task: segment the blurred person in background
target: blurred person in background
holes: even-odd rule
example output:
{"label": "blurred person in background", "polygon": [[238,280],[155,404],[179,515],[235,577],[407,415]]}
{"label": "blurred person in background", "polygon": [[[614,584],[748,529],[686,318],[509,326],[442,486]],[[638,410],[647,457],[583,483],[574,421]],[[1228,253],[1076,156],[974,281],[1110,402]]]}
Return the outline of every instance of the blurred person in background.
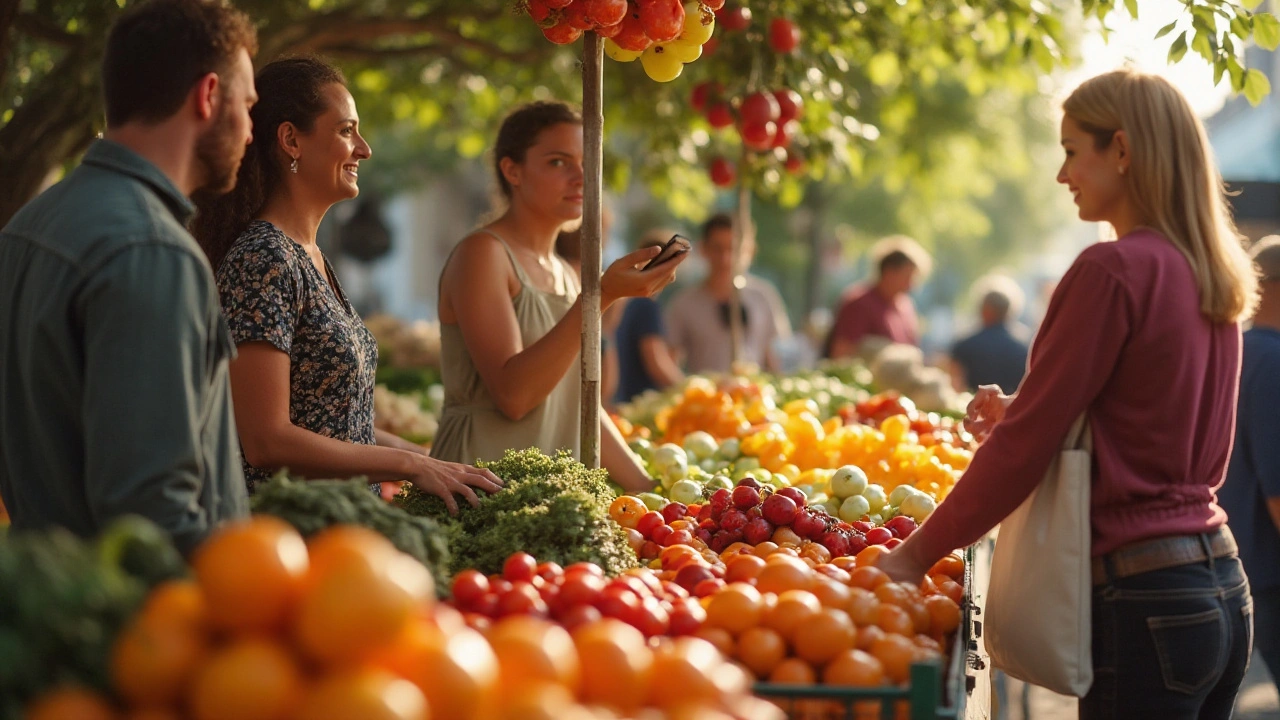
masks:
{"label": "blurred person in background", "polygon": [[1003,393],[1012,394],[1020,383],[1026,368],[1029,332],[1017,320],[1023,307],[1024,295],[1015,281],[1005,276],[994,275],[980,280],[975,286],[981,298],[979,312],[982,325],[981,329],[956,343],[952,349],[950,366],[954,389],[958,391],[976,391],[979,386],[988,385],[998,386]]}
{"label": "blurred person in background", "polygon": [[875,284],[857,286],[847,289],[842,299],[824,349],[824,356],[831,359],[842,359],[857,355],[863,339],[873,336],[887,339],[891,342],[918,346],[920,339],[919,323],[914,303],[909,294],[920,278],[928,275],[932,261],[927,252],[912,238],[899,235],[886,238],[876,243],[869,254],[879,271]]}
{"label": "blurred person in background", "polygon": [[735,227],[734,219],[728,213],[719,213],[707,220],[702,227],[700,249],[709,266],[707,277],[702,284],[681,291],[670,303],[666,315],[670,342],[683,361],[686,372],[693,374],[732,372],[731,300],[737,268],[742,268],[744,284],[739,291],[743,334],[740,361],[772,372],[781,369],[775,344],[790,337],[791,328],[784,304],[777,290],[771,283],[748,272],[756,250],[755,240],[749,233],[742,244],[737,264],[733,252]]}
{"label": "blurred person in background", "polygon": [[[647,390],[661,390],[678,384],[684,380],[684,375],[667,339],[661,306],[652,298],[631,298],[615,306],[621,305],[621,317],[615,332],[616,359],[618,364],[618,382],[614,401],[618,404],[626,403]],[[643,234],[636,249],[664,246],[674,233],[668,230],[656,229]]]}
{"label": "blurred person in background", "polygon": [[1237,410],[1235,438],[1227,478],[1218,496],[1237,541],[1253,594],[1255,645],[1274,681],[1280,688],[1280,236],[1270,236],[1259,241],[1251,253],[1260,273],[1260,301],[1250,329],[1243,335],[1242,369]]}

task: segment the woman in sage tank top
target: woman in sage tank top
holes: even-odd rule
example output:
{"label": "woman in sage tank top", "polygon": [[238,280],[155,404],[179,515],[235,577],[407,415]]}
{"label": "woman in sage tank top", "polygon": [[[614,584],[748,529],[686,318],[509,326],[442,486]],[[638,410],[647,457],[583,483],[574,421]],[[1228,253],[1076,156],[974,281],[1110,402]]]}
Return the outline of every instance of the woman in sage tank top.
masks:
{"label": "woman in sage tank top", "polygon": [[[578,453],[580,429],[580,356],[582,315],[577,274],[554,251],[557,234],[564,225],[581,218],[583,206],[583,139],[581,115],[561,102],[537,102],[515,110],[501,125],[494,153],[495,175],[508,207],[502,216],[459,242],[441,276],[442,373],[446,399],[431,456],[456,463],[499,459],[505,450],[537,447],[547,454],[563,448]],[[643,272],[640,268],[659,252],[649,247],[612,263],[602,278],[602,311],[621,298],[654,295],[674,279],[678,259]],[[613,480],[629,491],[648,490],[653,484],[606,415],[602,414],[601,459]]]}

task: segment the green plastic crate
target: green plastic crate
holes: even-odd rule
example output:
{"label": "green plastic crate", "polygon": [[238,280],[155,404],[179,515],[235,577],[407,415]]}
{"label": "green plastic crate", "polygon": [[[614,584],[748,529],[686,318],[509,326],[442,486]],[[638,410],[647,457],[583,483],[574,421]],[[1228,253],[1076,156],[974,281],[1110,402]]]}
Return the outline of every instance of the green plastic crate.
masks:
{"label": "green plastic crate", "polygon": [[[962,719],[967,695],[966,658],[971,648],[975,645],[973,632],[972,571],[974,552],[971,546],[964,551],[965,567],[961,623],[951,644],[951,655],[946,664],[936,661],[912,664],[909,687],[854,688],[756,683],[753,690],[757,696],[778,703],[792,720],[859,720],[870,716],[891,720],[896,717],[896,707],[901,700],[909,703],[909,720]],[[815,701],[821,701],[832,709],[816,715],[805,711]],[[878,701],[880,705],[878,716],[868,705]]]}

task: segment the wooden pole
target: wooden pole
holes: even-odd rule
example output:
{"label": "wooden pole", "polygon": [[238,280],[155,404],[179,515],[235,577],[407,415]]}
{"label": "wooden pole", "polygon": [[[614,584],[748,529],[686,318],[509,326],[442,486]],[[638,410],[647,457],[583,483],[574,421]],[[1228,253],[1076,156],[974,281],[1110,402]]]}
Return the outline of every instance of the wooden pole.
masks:
{"label": "wooden pole", "polygon": [[733,279],[729,302],[729,322],[731,341],[731,361],[736,366],[742,359],[745,329],[742,320],[742,290],[745,286],[747,268],[743,260],[743,248],[751,238],[748,234],[753,233],[751,218],[751,193],[746,178],[746,169],[750,151],[744,147],[739,169],[738,204],[732,252]]}
{"label": "wooden pole", "polygon": [[601,401],[600,397],[601,349],[602,204],[603,140],[603,39],[594,32],[586,32],[582,75],[583,81],[584,159],[584,212],[581,234],[582,296],[582,365],[580,461],[589,468],[600,468]]}

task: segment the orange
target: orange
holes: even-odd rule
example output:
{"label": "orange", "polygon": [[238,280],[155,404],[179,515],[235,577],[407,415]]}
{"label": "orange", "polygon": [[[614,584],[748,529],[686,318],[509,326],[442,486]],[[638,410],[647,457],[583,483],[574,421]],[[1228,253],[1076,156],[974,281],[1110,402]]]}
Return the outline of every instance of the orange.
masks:
{"label": "orange", "polygon": [[106,698],[94,691],[77,687],[63,687],[43,693],[29,704],[23,717],[27,720],[115,720],[118,716]]}
{"label": "orange", "polygon": [[755,674],[761,681],[769,676],[774,668],[787,657],[787,644],[781,635],[774,630],[762,627],[753,627],[742,633],[738,638],[734,657]]}
{"label": "orange", "polygon": [[826,577],[844,584],[848,585],[851,579],[850,573],[829,563],[818,563],[814,568],[817,573]]}
{"label": "orange", "polygon": [[882,603],[877,610],[876,624],[887,633],[911,636],[915,635],[915,625],[907,611],[898,606]]}
{"label": "orange", "polygon": [[230,717],[239,720],[279,720],[291,717],[300,695],[302,678],[293,657],[281,646],[268,640],[250,637],[236,640],[214,652],[195,677],[187,704],[196,720],[225,720]]}
{"label": "orange", "polygon": [[[149,615],[142,615],[128,626],[115,641],[111,651],[110,670],[113,687],[122,698],[134,707],[159,708],[172,706],[185,696],[191,680],[208,653],[208,642],[204,628],[175,615],[156,611]],[[156,607],[148,603],[149,610]]]}
{"label": "orange", "polygon": [[355,718],[362,720],[429,720],[431,714],[422,691],[411,682],[380,669],[366,667],[336,672],[323,677],[308,690],[295,717],[296,720],[347,720]]}
{"label": "orange", "polygon": [[911,598],[911,591],[904,585],[899,583],[889,582],[876,587],[874,591],[878,599],[884,604],[896,605],[905,609]]}
{"label": "orange", "polygon": [[878,568],[873,566],[862,566],[853,568],[850,572],[850,584],[851,586],[873,591],[880,586],[890,581],[888,575]]}
{"label": "orange", "polygon": [[779,545],[790,545],[798,547],[805,541],[789,526],[778,526],[772,536],[771,541]]}
{"label": "orange", "polygon": [[779,550],[779,545],[771,541],[767,541],[755,546],[752,552],[758,557],[765,558],[773,554]]}
{"label": "orange", "polygon": [[923,599],[917,596],[912,596],[904,607],[913,621],[915,633],[925,633],[929,632],[932,621],[931,615],[924,603]]}
{"label": "orange", "polygon": [[814,573],[802,562],[786,555],[776,554],[771,556],[757,578],[756,587],[762,593],[770,592],[779,593],[789,590],[808,590],[812,588],[815,580]]}
{"label": "orange", "polygon": [[820,601],[813,593],[802,590],[788,590],[779,595],[775,606],[766,613],[762,619],[763,626],[776,631],[786,642],[792,642],[797,629],[820,611],[823,607]]}
{"label": "orange", "polygon": [[820,544],[811,542],[804,545],[801,550],[801,557],[813,560],[816,564],[824,564],[829,563],[832,559],[831,553],[827,548]]}
{"label": "orange", "polygon": [[662,549],[659,556],[663,570],[678,570],[687,564],[692,563],[703,564],[703,558],[697,550],[687,545],[673,545]]}
{"label": "orange", "polygon": [[813,668],[807,663],[797,658],[786,658],[775,667],[769,677],[769,682],[781,684],[812,685],[817,681]]}
{"label": "orange", "polygon": [[414,683],[422,691],[433,714],[438,718],[487,717],[492,713],[499,675],[497,658],[486,639],[476,631],[447,622],[448,628],[437,627],[425,621],[411,621],[392,645],[377,654],[373,660],[374,664]]}
{"label": "orange", "polygon": [[747,554],[737,554],[729,557],[725,562],[725,579],[727,583],[744,582],[752,582],[758,578],[767,563],[761,558]]}
{"label": "orange", "polygon": [[877,611],[881,601],[871,591],[858,587],[850,588],[851,596],[846,608],[851,618],[859,627],[875,623],[878,616]]}
{"label": "orange", "polygon": [[886,636],[885,630],[876,625],[867,625],[858,627],[857,636],[855,642],[855,648],[869,652],[876,642]]}
{"label": "orange", "polygon": [[831,562],[832,565],[851,573],[854,568],[858,567],[856,557],[848,556],[835,557]]}
{"label": "orange", "polygon": [[309,657],[325,665],[353,664],[361,661],[396,638],[412,616],[426,611],[434,601],[433,581],[425,567],[411,557],[391,548],[389,552],[352,552],[348,545],[320,545],[313,554],[317,564],[310,576],[294,622],[294,638]]}
{"label": "orange", "polygon": [[707,608],[707,626],[723,628],[736,635],[751,627],[758,625],[763,611],[761,594],[756,588],[744,583],[733,583],[725,587],[712,596]]}
{"label": "orange", "polygon": [[726,679],[731,676],[731,665],[726,665],[715,647],[705,641],[695,638],[681,637],[658,647],[654,652],[652,675],[657,681],[650,683],[648,698],[648,704],[662,710],[668,710],[683,704],[698,704],[719,705],[725,693],[713,678],[713,674],[722,671]]}
{"label": "orange", "polygon": [[941,574],[948,576],[953,580],[959,581],[963,576],[964,572],[964,562],[962,557],[956,553],[951,553],[937,561],[929,571],[928,575]]}
{"label": "orange", "polygon": [[193,569],[205,599],[211,621],[219,627],[236,632],[271,632],[279,628],[291,616],[309,565],[307,549],[300,535],[288,524],[269,516],[257,516],[249,520],[227,525],[216,532],[195,551]]}
{"label": "orange", "polygon": [[961,620],[960,610],[957,604],[948,597],[941,595],[932,595],[924,599],[924,605],[930,617],[929,633],[938,636],[946,636],[951,634],[959,627]]}
{"label": "orange", "polygon": [[938,586],[938,592],[949,598],[958,605],[963,601],[964,589],[960,584],[953,581],[948,580]]}
{"label": "orange", "polygon": [[882,554],[889,552],[881,545],[871,545],[858,553],[856,557],[856,566],[861,567],[870,566],[874,566]]}
{"label": "orange", "polygon": [[538,682],[526,686],[518,696],[512,698],[503,708],[498,717],[502,720],[578,720],[582,718],[581,709],[568,689],[558,684]]}
{"label": "orange", "polygon": [[631,626],[616,619],[605,619],[579,627],[573,636],[582,668],[582,698],[584,702],[609,706],[623,713],[633,713],[640,708],[647,695],[653,661],[653,657],[643,634]]}
{"label": "orange", "polygon": [[813,583],[812,590],[823,606],[842,610],[846,609],[852,597],[851,590],[848,586],[827,578],[819,578]]}
{"label": "orange", "polygon": [[917,654],[917,647],[911,638],[893,634],[889,634],[879,639],[872,644],[870,652],[883,665],[885,676],[894,683],[901,684],[908,680],[910,673],[910,666]]}
{"label": "orange", "polygon": [[573,694],[579,690],[581,675],[580,660],[569,632],[557,625],[528,616],[511,616],[494,625],[489,634],[489,640],[498,661],[499,671],[499,692],[504,703],[520,694],[522,685],[538,683],[551,683],[563,685]]}
{"label": "orange", "polygon": [[722,628],[705,625],[694,633],[694,637],[702,639],[710,643],[718,649],[723,655],[731,657],[735,653],[736,643],[733,634]]}
{"label": "orange", "polygon": [[878,658],[860,649],[851,649],[839,653],[828,663],[823,672],[823,683],[828,685],[860,687],[875,687],[885,684],[885,672],[881,662]]}
{"label": "orange", "polygon": [[841,652],[852,647],[855,639],[855,627],[845,611],[824,608],[796,630],[793,644],[796,656],[815,665],[823,664]]}
{"label": "orange", "polygon": [[208,609],[203,593],[194,580],[168,580],[151,590],[143,606],[141,614],[149,618],[160,618],[174,620],[196,627],[203,627],[208,621]]}
{"label": "orange", "polygon": [[648,512],[648,507],[637,497],[626,495],[621,495],[612,502],[609,508],[609,515],[615,522],[625,528],[634,529],[641,517]]}

